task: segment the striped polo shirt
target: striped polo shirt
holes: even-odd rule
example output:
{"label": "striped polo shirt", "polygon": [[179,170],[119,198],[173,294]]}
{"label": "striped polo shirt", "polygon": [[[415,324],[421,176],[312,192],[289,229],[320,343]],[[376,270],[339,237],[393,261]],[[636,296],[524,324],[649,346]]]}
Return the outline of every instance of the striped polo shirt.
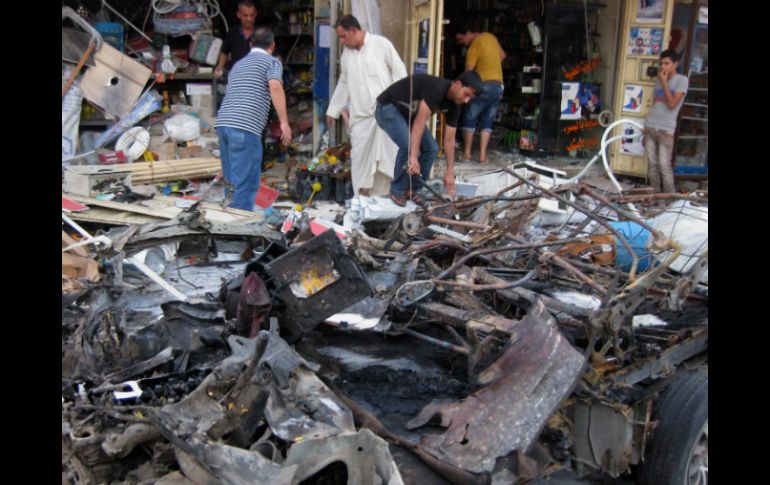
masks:
{"label": "striped polo shirt", "polygon": [[226,93],[219,110],[215,127],[227,127],[241,129],[261,137],[269,115],[271,100],[268,80],[275,80],[282,81],[282,65],[276,58],[259,48],[253,48],[250,53],[235,63],[228,77]]}

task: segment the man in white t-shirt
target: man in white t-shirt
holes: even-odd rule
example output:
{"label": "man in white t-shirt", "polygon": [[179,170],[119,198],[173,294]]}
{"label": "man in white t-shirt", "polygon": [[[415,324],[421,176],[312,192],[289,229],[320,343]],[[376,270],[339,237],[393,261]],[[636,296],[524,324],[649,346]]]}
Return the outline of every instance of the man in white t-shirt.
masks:
{"label": "man in white t-shirt", "polygon": [[654,95],[653,105],[645,120],[643,143],[648,159],[648,176],[649,182],[655,192],[671,193],[675,192],[673,173],[671,162],[673,150],[674,134],[676,130],[677,116],[688,88],[688,78],[675,72],[679,62],[679,56],[673,49],[667,49],[660,53],[660,66],[654,89]]}

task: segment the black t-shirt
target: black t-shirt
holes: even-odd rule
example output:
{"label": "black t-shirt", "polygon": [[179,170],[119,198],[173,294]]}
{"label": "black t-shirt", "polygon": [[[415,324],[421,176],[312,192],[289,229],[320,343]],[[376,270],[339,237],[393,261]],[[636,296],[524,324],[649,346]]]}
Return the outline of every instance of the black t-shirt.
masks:
{"label": "black t-shirt", "polygon": [[[241,25],[238,25],[230,27],[222,46],[221,52],[225,54],[231,54],[231,57],[226,66],[229,70],[239,60],[244,57],[250,52],[252,36],[248,38],[244,38],[243,30]],[[254,29],[252,33],[253,36]]]}
{"label": "black t-shirt", "polygon": [[[446,115],[446,124],[451,127],[457,128],[461,110],[461,106],[451,101],[446,97],[452,81],[427,74],[419,74],[412,76],[408,76],[396,82],[381,93],[377,100],[382,104],[392,103],[406,119],[415,117],[421,101],[425,101],[431,112],[435,112],[437,109]],[[410,89],[410,82],[412,78],[412,110],[409,109]]]}

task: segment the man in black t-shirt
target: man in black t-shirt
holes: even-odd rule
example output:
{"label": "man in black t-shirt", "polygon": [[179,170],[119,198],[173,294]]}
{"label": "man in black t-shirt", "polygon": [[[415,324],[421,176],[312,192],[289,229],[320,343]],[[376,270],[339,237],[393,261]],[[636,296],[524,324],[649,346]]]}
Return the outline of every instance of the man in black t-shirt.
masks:
{"label": "man in black t-shirt", "polygon": [[237,26],[231,26],[223,43],[217,65],[214,70],[216,78],[220,78],[225,68],[230,69],[239,60],[247,55],[251,49],[252,38],[254,33],[257,15],[257,8],[252,0],[239,0],[236,16],[241,24]]}
{"label": "man in black t-shirt", "polygon": [[[426,74],[419,74],[401,79],[383,91],[377,99],[375,117],[378,124],[399,147],[394,169],[394,175],[390,191],[391,198],[397,205],[404,206],[408,197],[418,202],[419,197],[409,189],[416,192],[427,179],[438,151],[437,142],[426,128],[426,123],[432,113],[438,110],[445,114],[446,124],[443,143],[447,161],[447,169],[444,182],[450,195],[454,195],[454,176],[453,171],[456,129],[458,125],[462,105],[467,103],[482,90],[482,82],[476,71],[465,71],[453,81]],[[420,181],[412,178],[413,176],[420,176]]]}

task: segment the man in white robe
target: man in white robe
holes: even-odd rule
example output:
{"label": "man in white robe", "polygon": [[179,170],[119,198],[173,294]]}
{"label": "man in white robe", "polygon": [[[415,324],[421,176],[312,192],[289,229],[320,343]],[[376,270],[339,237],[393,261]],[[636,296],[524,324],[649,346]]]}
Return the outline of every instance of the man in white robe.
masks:
{"label": "man in white robe", "polygon": [[348,106],[349,114],[351,146],[351,171],[353,189],[356,194],[384,196],[388,194],[394,171],[394,163],[398,149],[395,143],[379,127],[374,117],[377,96],[394,82],[406,77],[406,68],[391,42],[384,37],[363,31],[357,19],[351,15],[345,15],[336,22],[335,29],[344,47],[340,62],[341,73],[326,113],[329,128]]}

